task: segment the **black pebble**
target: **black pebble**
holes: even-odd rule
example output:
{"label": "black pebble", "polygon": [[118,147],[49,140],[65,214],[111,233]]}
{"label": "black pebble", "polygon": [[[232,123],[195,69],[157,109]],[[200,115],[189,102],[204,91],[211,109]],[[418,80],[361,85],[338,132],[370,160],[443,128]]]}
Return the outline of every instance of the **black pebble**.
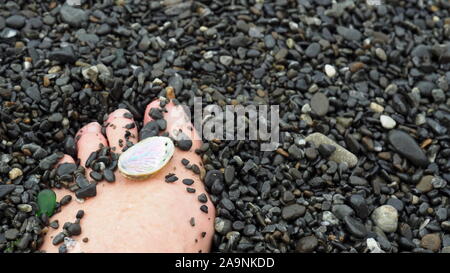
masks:
{"label": "black pebble", "polygon": [[192,185],[194,182],[194,180],[187,178],[185,179],[183,179],[182,182],[183,184],[188,185]]}
{"label": "black pebble", "polygon": [[70,195],[66,195],[61,199],[60,204],[64,206],[65,205],[69,204],[71,202],[72,198],[72,196]]}
{"label": "black pebble", "polygon": [[105,169],[103,172],[103,176],[107,182],[114,182],[115,180],[115,176],[114,172],[110,169]]}
{"label": "black pebble", "polygon": [[184,139],[177,141],[177,145],[181,150],[186,151],[190,150],[190,149],[192,146],[192,140],[188,139]]}
{"label": "black pebble", "polygon": [[178,180],[178,177],[174,174],[171,173],[165,176],[165,182],[170,183],[174,182]]}
{"label": "black pebble", "polygon": [[188,165],[190,161],[184,158],[181,160],[181,163],[185,166],[187,166]]}
{"label": "black pebble", "polygon": [[96,183],[92,183],[87,186],[76,191],[76,197],[79,198],[83,198],[96,196]]}
{"label": "black pebble", "polygon": [[202,205],[200,208],[201,211],[207,213],[208,213],[208,207],[206,205]]}
{"label": "black pebble", "polygon": [[208,199],[205,193],[203,193],[198,196],[198,200],[202,203],[206,203],[208,200]]}
{"label": "black pebble", "polygon": [[194,193],[197,191],[193,188],[187,187],[186,189],[188,193]]}
{"label": "black pebble", "polygon": [[81,234],[81,228],[80,224],[76,223],[74,223],[70,224],[67,228],[67,232],[72,236],[76,236]]}
{"label": "black pebble", "polygon": [[80,219],[83,218],[84,214],[84,210],[79,210],[76,215],[76,218]]}
{"label": "black pebble", "polygon": [[90,177],[94,179],[96,181],[101,181],[103,179],[103,175],[100,173],[96,171],[91,171],[90,173]]}

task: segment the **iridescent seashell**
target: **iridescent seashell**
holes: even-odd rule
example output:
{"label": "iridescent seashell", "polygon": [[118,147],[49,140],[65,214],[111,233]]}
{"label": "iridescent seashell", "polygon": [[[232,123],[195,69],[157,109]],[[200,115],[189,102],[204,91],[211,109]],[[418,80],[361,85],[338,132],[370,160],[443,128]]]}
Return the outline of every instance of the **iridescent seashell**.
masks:
{"label": "iridescent seashell", "polygon": [[172,140],[169,137],[156,136],[150,137],[143,140],[134,145],[121,154],[118,161],[118,168],[120,173],[127,178],[135,180],[139,180],[147,178],[164,167],[170,160],[174,153],[175,148]]}

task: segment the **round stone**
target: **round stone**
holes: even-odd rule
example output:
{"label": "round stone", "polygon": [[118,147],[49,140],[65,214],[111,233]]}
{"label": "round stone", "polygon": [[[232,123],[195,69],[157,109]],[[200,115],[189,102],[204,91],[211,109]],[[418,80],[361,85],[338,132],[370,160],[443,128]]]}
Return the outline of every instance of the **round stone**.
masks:
{"label": "round stone", "polygon": [[331,78],[335,76],[336,74],[336,70],[333,65],[326,64],[324,68],[325,74],[329,77]]}
{"label": "round stone", "polygon": [[381,115],[380,118],[381,126],[382,124],[383,128],[389,129],[393,129],[396,125],[396,121],[389,116],[385,115]]}
{"label": "round stone", "polygon": [[155,173],[164,167],[171,159],[174,153],[175,148],[171,139],[167,137],[157,136],[144,139],[121,154],[118,161],[118,168],[120,173],[124,176],[130,179],[137,180],[148,178],[151,174]]}
{"label": "round stone", "polygon": [[384,205],[375,209],[372,215],[372,219],[377,226],[385,232],[395,232],[397,228],[398,222],[398,213],[396,209],[392,206],[390,205]]}

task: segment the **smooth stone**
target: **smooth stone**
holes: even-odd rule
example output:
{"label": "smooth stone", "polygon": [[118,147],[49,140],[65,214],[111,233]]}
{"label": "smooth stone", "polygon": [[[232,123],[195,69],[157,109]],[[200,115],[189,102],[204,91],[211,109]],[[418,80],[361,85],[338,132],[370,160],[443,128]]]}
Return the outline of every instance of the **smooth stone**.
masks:
{"label": "smooth stone", "polygon": [[368,217],[369,213],[368,205],[367,204],[366,199],[361,195],[355,194],[351,196],[349,200],[350,205],[354,210],[357,216],[362,219],[366,219]]}
{"label": "smooth stone", "polygon": [[350,216],[354,214],[354,210],[348,206],[344,204],[337,204],[332,206],[332,212],[338,219],[343,220],[346,216]]}
{"label": "smooth stone", "polygon": [[385,115],[380,115],[380,121],[383,128],[389,129],[393,129],[396,125],[396,121],[389,116]]}
{"label": "smooth stone", "polygon": [[319,153],[324,157],[327,158],[333,154],[336,150],[336,147],[334,145],[328,144],[320,144],[318,148]]}
{"label": "smooth stone", "polygon": [[324,211],[322,215],[322,221],[328,222],[331,225],[337,225],[339,224],[339,220],[332,212],[328,211]]}
{"label": "smooth stone", "polygon": [[432,190],[433,188],[433,186],[431,182],[434,177],[435,176],[430,175],[426,175],[425,177],[424,175],[416,186],[416,189],[423,193],[426,193]]}
{"label": "smooth stone", "polygon": [[287,206],[282,209],[282,218],[285,220],[292,220],[304,215],[306,211],[306,209],[304,206],[297,204],[293,204],[288,206]]}
{"label": "smooth stone", "polygon": [[92,197],[96,196],[97,193],[96,188],[96,183],[92,183],[87,186],[76,191],[75,193],[77,198],[83,198]]}
{"label": "smooth stone", "polygon": [[357,41],[361,39],[362,37],[362,35],[360,31],[356,29],[344,27],[342,26],[338,26],[336,29],[339,35],[341,35],[344,39],[352,41]]}
{"label": "smooth stone", "polygon": [[344,148],[331,139],[324,135],[320,133],[315,133],[308,135],[305,139],[305,141],[308,141],[314,143],[316,147],[320,146],[320,144],[330,144],[336,147],[336,151],[329,157],[329,160],[332,160],[338,163],[347,163],[349,167],[353,167],[357,165],[358,160],[356,156],[355,155]]}
{"label": "smooth stone", "polygon": [[72,174],[76,171],[77,167],[77,165],[73,163],[63,163],[58,166],[56,174],[59,176],[70,174]]}
{"label": "smooth stone", "polygon": [[53,50],[53,51],[48,54],[48,58],[51,60],[57,61],[63,64],[69,63],[67,64],[74,63],[77,59],[77,57],[72,47],[73,46],[67,46],[60,49]]}
{"label": "smooth stone", "polygon": [[6,239],[10,240],[14,240],[18,237],[19,233],[19,230],[15,229],[10,229],[6,230],[4,234]]}
{"label": "smooth stone", "polygon": [[359,238],[363,238],[366,237],[367,233],[367,230],[363,223],[362,223],[356,219],[350,216],[345,216],[344,218],[344,222],[347,229],[351,234]]}
{"label": "smooth stone", "polygon": [[67,228],[67,232],[72,236],[76,236],[81,234],[82,231],[81,228],[80,224],[75,223],[71,223]]}
{"label": "smooth stone", "polygon": [[324,68],[324,71],[326,75],[330,78],[333,78],[336,74],[337,73],[335,67],[331,65],[327,64],[326,64]]}
{"label": "smooth stone", "polygon": [[13,191],[16,187],[15,185],[11,184],[7,184],[5,185],[0,185],[0,200],[4,198],[7,195]]}
{"label": "smooth stone", "polygon": [[311,43],[307,48],[305,51],[305,55],[311,58],[314,58],[320,53],[321,47],[319,43]]}
{"label": "smooth stone", "polygon": [[384,107],[374,102],[371,102],[369,106],[369,108],[373,111],[377,113],[382,113],[384,111]]}
{"label": "smooth stone", "polygon": [[80,27],[82,23],[87,22],[88,18],[88,14],[82,9],[76,8],[66,4],[61,7],[60,12],[61,19],[66,23],[73,27]]}
{"label": "smooth stone", "polygon": [[350,176],[349,179],[349,183],[355,186],[366,186],[368,185],[368,181],[366,179],[356,176]]}
{"label": "smooth stone", "polygon": [[374,222],[379,228],[385,232],[391,233],[396,231],[398,223],[398,213],[396,209],[392,206],[390,205],[384,205],[379,207],[374,210],[371,217]]}
{"label": "smooth stone", "polygon": [[391,205],[392,206],[398,211],[402,211],[404,209],[404,205],[402,201],[396,198],[390,198],[386,203],[387,205]]}
{"label": "smooth stone", "polygon": [[17,168],[14,168],[10,170],[9,175],[9,177],[12,181],[13,180],[23,175],[23,173],[21,169]]}
{"label": "smooth stone", "polygon": [[215,231],[222,235],[226,235],[227,233],[231,231],[232,227],[232,223],[230,220],[219,217],[216,217],[214,223]]}
{"label": "smooth stone", "polygon": [[424,248],[435,252],[439,251],[439,250],[441,246],[441,241],[440,234],[438,233],[432,233],[430,234],[426,234],[426,235],[422,237],[420,245]]}
{"label": "smooth stone", "polygon": [[329,107],[329,101],[327,97],[322,93],[317,91],[311,99],[311,101],[310,105],[313,112],[320,116],[323,116],[327,114]]}
{"label": "smooth stone", "polygon": [[6,25],[12,28],[17,29],[21,29],[25,24],[26,20],[24,16],[18,15],[14,15],[9,17],[6,19]]}
{"label": "smooth stone", "polygon": [[235,168],[232,166],[227,166],[224,171],[224,179],[227,184],[231,184],[234,180],[235,174]]}
{"label": "smooth stone", "polygon": [[396,151],[409,160],[415,165],[419,167],[427,167],[429,163],[428,159],[423,151],[412,137],[408,134],[402,131],[398,130],[391,130],[388,135],[388,139],[391,144],[396,150]]}
{"label": "smooth stone", "polygon": [[41,100],[41,94],[39,89],[37,85],[33,85],[25,89],[25,93],[36,102],[40,102]]}
{"label": "smooth stone", "polygon": [[318,245],[318,241],[316,237],[314,235],[310,235],[302,238],[298,241],[296,247],[296,251],[299,253],[310,253],[314,251]]}
{"label": "smooth stone", "polygon": [[224,55],[225,56],[220,56],[219,59],[220,63],[224,65],[224,66],[228,66],[232,63],[233,59],[233,57],[232,56],[228,56]]}

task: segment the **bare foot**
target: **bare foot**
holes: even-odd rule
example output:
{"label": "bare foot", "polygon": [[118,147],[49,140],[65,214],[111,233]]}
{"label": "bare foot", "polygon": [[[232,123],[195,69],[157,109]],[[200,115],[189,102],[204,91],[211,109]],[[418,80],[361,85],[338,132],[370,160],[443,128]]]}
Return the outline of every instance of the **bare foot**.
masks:
{"label": "bare foot", "polygon": [[[201,167],[201,158],[194,152],[202,143],[195,136],[196,132],[180,106],[169,103],[165,108],[164,118],[167,122],[167,132],[172,135],[180,129],[191,137],[193,144],[189,151],[183,151],[177,148],[172,158],[166,166],[150,178],[140,181],[135,181],[124,178],[117,170],[115,174],[116,179],[115,183],[100,182],[97,186],[97,195],[80,203],[76,199],[74,194],[65,189],[55,190],[58,201],[67,194],[72,194],[72,201],[62,208],[61,212],[51,217],[50,221],[59,220],[59,229],[48,228],[41,250],[48,252],[58,252],[58,246],[52,244],[53,238],[62,231],[65,222],[75,222],[77,211],[82,210],[86,213],[80,222],[82,230],[81,235],[70,237],[76,241],[70,252],[206,252],[210,250],[214,229],[215,208],[211,202],[203,184],[199,177],[181,163],[182,159],[187,159],[191,163]],[[84,165],[90,154],[98,149],[100,144],[114,148],[116,153],[122,150],[118,141],[125,141],[124,137],[127,130],[133,135],[129,140],[136,144],[138,136],[137,128],[125,129],[126,125],[134,122],[126,109],[118,109],[109,115],[107,123],[113,124],[106,127],[106,137],[101,132],[101,125],[95,122],[87,124],[77,133],[79,139],[77,143],[80,164]],[[159,99],[147,106],[144,120],[145,124],[152,120],[149,115],[150,108],[159,108]],[[165,183],[165,176],[169,173],[174,173],[179,179],[173,183]],[[202,204],[197,197],[202,194],[206,194],[208,201]],[[75,162],[70,156],[66,155],[60,162]],[[194,183],[188,186],[181,181],[187,178],[192,179]],[[203,204],[209,208],[207,213],[199,209]],[[188,192],[187,187],[195,189],[195,193]]]}

